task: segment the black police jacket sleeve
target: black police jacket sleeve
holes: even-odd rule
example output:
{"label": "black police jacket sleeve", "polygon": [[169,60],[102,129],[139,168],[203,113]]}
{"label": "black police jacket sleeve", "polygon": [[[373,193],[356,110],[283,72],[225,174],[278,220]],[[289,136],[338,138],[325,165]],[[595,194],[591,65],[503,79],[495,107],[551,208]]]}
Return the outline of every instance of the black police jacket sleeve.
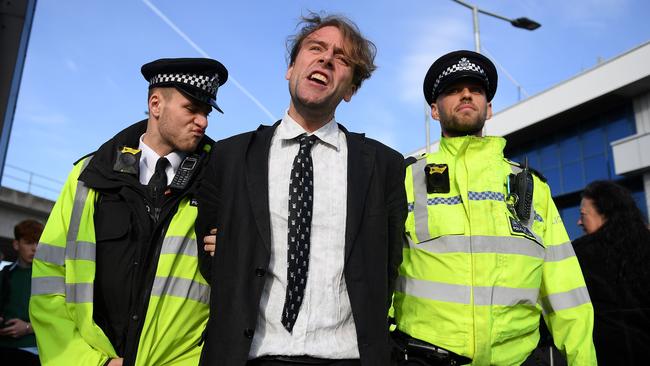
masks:
{"label": "black police jacket sleeve", "polygon": [[214,157],[217,150],[218,149],[214,148],[199,186],[197,197],[199,203],[198,208],[198,215],[195,226],[195,230],[200,270],[206,281],[211,282],[211,274],[212,256],[204,250],[204,238],[209,234],[210,230],[216,228],[216,224],[218,215],[219,199],[216,175],[218,171],[217,161]]}

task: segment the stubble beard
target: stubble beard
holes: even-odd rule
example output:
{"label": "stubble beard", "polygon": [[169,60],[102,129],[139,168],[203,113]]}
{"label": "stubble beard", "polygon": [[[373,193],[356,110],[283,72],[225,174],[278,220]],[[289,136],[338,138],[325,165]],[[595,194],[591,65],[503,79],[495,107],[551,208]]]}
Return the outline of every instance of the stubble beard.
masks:
{"label": "stubble beard", "polygon": [[312,119],[319,119],[324,118],[328,120],[332,118],[337,105],[332,106],[332,95],[324,95],[317,98],[309,99],[305,97],[301,96],[299,83],[297,82],[292,85],[290,83],[290,93],[292,102],[296,111],[305,117]]}
{"label": "stubble beard", "polygon": [[485,124],[486,118],[486,114],[481,114],[468,120],[455,115],[449,116],[445,116],[441,123],[443,129],[446,134],[451,137],[467,136],[474,135],[479,135]]}

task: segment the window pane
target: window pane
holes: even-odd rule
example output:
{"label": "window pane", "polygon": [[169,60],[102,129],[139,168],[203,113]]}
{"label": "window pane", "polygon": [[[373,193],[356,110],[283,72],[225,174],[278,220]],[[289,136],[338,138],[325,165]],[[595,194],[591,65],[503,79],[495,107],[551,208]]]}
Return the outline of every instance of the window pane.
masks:
{"label": "window pane", "polygon": [[560,143],[561,160],[563,163],[579,161],[581,158],[581,154],[578,135],[568,136]]}
{"label": "window pane", "polygon": [[541,162],[540,169],[545,169],[559,166],[559,149],[557,145],[551,142],[550,144],[543,147],[539,150],[540,154]]}
{"label": "window pane", "polygon": [[579,205],[564,208],[560,210],[560,214],[570,239],[573,240],[583,235],[583,231],[577,224],[579,217]]}
{"label": "window pane", "polygon": [[599,154],[604,154],[608,147],[606,140],[605,135],[603,128],[599,127],[585,131],[582,135],[582,148],[584,157],[588,157]]}
{"label": "window pane", "polygon": [[548,169],[541,170],[542,174],[546,177],[549,185],[554,195],[561,194],[565,192],[561,187],[560,172],[559,168],[546,168]]}
{"label": "window pane", "polygon": [[611,116],[612,120],[608,121],[606,127],[607,134],[607,138],[608,142],[610,142],[632,135],[636,133],[636,128],[632,116],[628,116],[626,113],[622,115],[617,115]]}
{"label": "window pane", "polygon": [[587,158],[584,161],[585,185],[595,180],[603,180],[610,179],[606,157],[603,153],[602,155],[598,155]]}
{"label": "window pane", "polygon": [[582,170],[582,166],[581,162],[571,162],[563,165],[562,170],[562,176],[564,192],[565,193],[573,192],[581,190],[585,184],[583,177]]}

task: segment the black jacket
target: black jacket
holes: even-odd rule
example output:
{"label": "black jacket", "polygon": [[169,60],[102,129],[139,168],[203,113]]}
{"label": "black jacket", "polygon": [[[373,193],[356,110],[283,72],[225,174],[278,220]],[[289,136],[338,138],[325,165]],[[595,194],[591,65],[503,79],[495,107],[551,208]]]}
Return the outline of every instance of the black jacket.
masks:
{"label": "black jacket", "polygon": [[[650,275],[644,278],[631,281],[621,277],[619,263],[613,262],[606,254],[605,246],[614,244],[605,242],[604,235],[598,232],[576,239],[573,243],[574,248],[581,267],[594,309],[595,318],[594,325],[594,343],[599,365],[640,365],[647,364],[648,353],[647,348],[650,343]],[[650,246],[646,246],[646,253],[634,253],[649,258]]]}
{"label": "black jacket", "polygon": [[[216,144],[199,191],[199,216],[197,220],[197,237],[202,239],[211,227],[219,228],[215,255],[211,261],[207,256],[202,265],[204,276],[211,279],[211,312],[202,358],[203,365],[244,366],[249,353],[257,322],[261,297],[269,264],[271,247],[271,230],[268,193],[268,158],[270,143],[276,126],[262,126],[256,131],[240,135],[221,141]],[[398,269],[402,259],[404,223],[407,213],[406,196],[404,186],[404,160],[400,154],[378,142],[342,129],[348,138],[347,219],[345,230],[345,251],[344,274],[357,333],[361,363],[366,366],[380,366],[389,364],[390,353],[387,314]],[[199,253],[203,253],[201,240],[199,239]]]}
{"label": "black jacket", "polygon": [[[195,188],[208,154],[204,153],[197,172],[185,189],[179,191],[171,190],[166,194],[160,215],[156,221],[152,214],[155,209],[146,186],[139,183],[137,161],[133,173],[120,172],[114,169],[118,153],[123,146],[137,149],[140,136],[146,131],[147,121],[143,120],[127,128],[105,143],[94,153],[91,161],[79,177],[86,185],[99,193],[94,216],[96,242],[96,276],[94,286],[94,321],[100,326],[124,361],[125,366],[133,364],[154,278],[162,241],[169,223],[177,209],[181,198],[194,194]],[[205,136],[196,151],[202,153],[204,145],[214,142]]]}

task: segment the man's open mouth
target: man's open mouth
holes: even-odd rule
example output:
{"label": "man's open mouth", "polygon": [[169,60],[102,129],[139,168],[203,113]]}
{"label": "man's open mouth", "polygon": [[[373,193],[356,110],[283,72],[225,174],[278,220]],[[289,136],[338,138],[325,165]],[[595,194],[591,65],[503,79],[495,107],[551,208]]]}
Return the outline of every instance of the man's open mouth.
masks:
{"label": "man's open mouth", "polygon": [[323,74],[318,72],[314,72],[309,76],[309,80],[314,81],[322,85],[327,85],[327,83],[328,79],[326,75]]}

